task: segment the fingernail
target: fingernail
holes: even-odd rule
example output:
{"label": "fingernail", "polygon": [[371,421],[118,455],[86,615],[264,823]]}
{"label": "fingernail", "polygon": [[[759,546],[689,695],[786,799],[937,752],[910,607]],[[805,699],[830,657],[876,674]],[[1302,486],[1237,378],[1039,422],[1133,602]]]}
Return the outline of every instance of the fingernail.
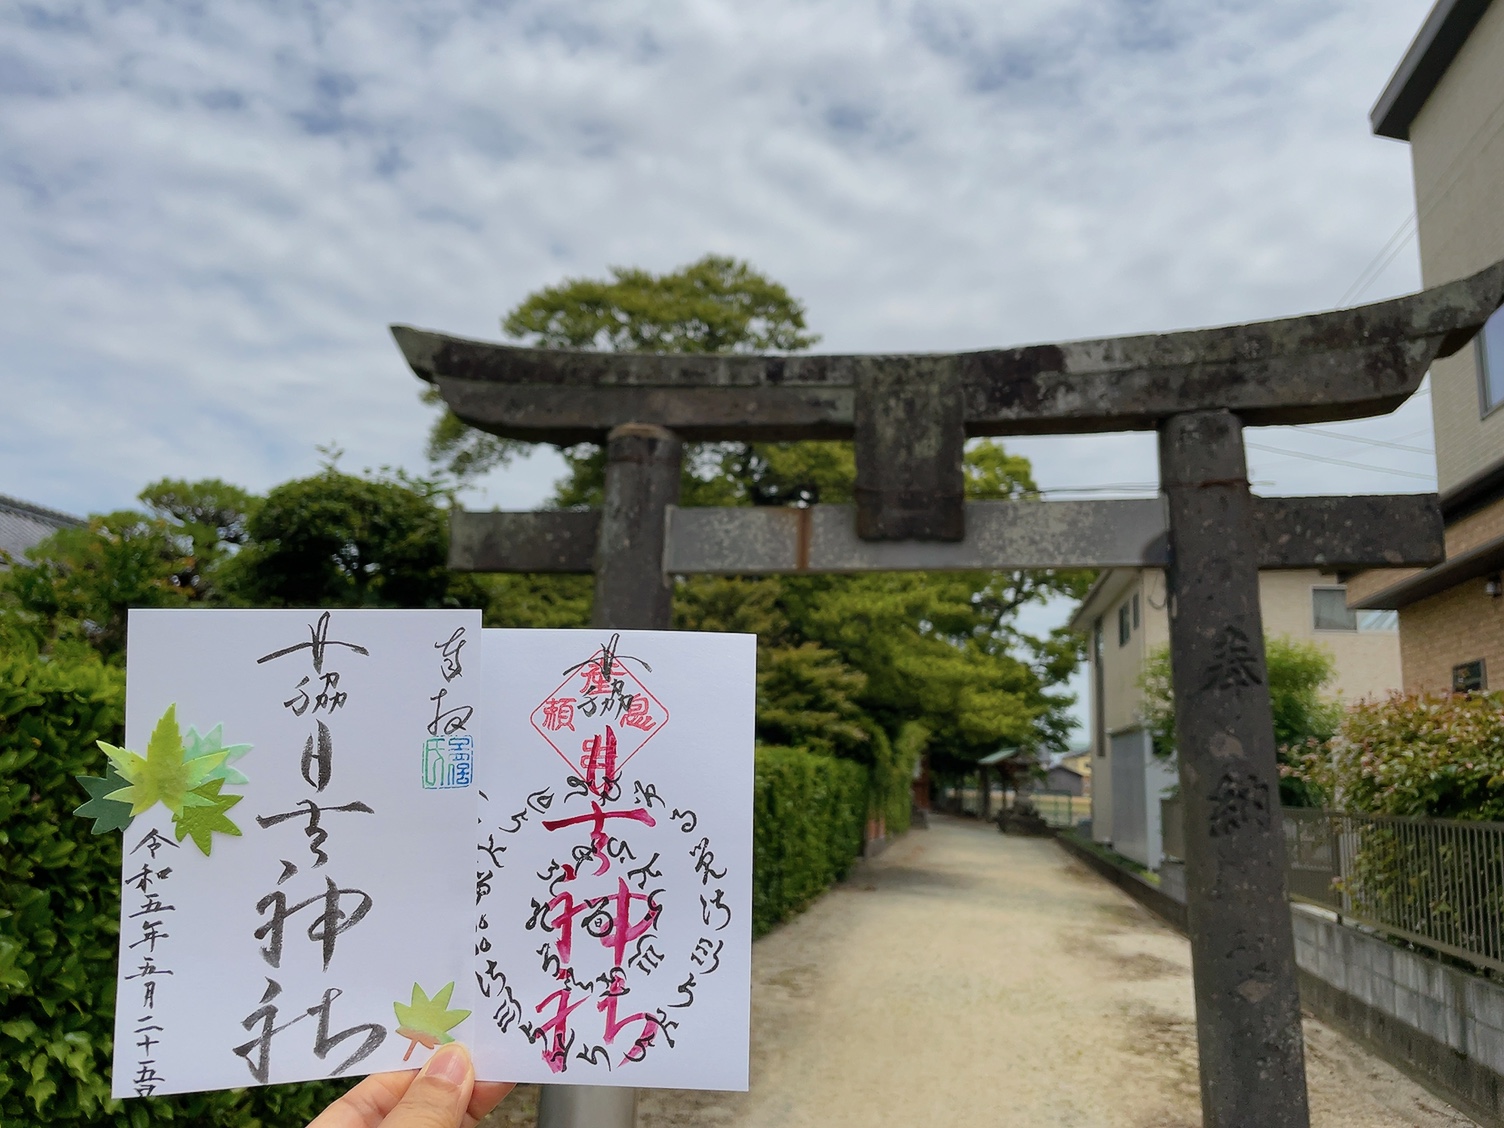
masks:
{"label": "fingernail", "polygon": [[462,1043],[452,1042],[440,1047],[424,1067],[422,1072],[425,1076],[444,1081],[458,1088],[464,1084],[469,1072],[468,1054]]}

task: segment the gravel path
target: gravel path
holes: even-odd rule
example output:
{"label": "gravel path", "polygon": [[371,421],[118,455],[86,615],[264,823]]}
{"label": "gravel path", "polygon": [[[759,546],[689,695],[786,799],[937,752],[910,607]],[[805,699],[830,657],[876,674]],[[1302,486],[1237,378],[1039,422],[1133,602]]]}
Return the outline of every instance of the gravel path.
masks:
{"label": "gravel path", "polygon": [[[753,948],[752,1092],[746,1094],[646,1091],[640,1099],[638,1128],[759,1128],[1006,1125],[1010,1128],[1178,1128],[1200,1124],[1189,950],[1186,941],[1047,840],[1004,837],[988,826],[941,818],[928,831],[914,831]],[[1307,1020],[1308,1069],[1314,1125],[1327,1128],[1469,1125],[1473,1123],[1321,1023]],[[528,1124],[532,1093],[520,1092],[496,1125]]]}
{"label": "gravel path", "polygon": [[[1043,1128],[1196,1128],[1200,1121],[1190,949],[1184,939],[1049,841],[1004,836],[971,822],[936,817],[930,830],[916,830],[752,948],[752,1089],[748,1094],[646,1090],[639,1099],[638,1128],[917,1128],[930,1125]],[[1304,1051],[1315,1128],[1439,1128],[1473,1123],[1323,1023],[1306,1020]],[[523,1085],[486,1121],[486,1128],[522,1128],[535,1122],[538,1089]]]}

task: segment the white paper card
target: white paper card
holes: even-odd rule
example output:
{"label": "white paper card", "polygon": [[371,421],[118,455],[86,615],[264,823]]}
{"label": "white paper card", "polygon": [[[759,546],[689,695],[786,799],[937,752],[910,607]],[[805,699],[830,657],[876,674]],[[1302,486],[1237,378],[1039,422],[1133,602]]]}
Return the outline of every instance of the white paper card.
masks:
{"label": "white paper card", "polygon": [[420,1064],[435,1043],[471,1037],[467,998],[473,995],[474,833],[477,801],[471,766],[486,750],[477,735],[487,709],[478,673],[480,614],[473,611],[173,611],[134,611],[130,614],[125,749],[117,755],[137,813],[124,833],[120,966],[113,1093],[125,1097],[347,1076]]}
{"label": "white paper card", "polygon": [[744,1090],[748,1082],[755,637],[750,635],[584,630],[486,630],[485,698],[488,708],[477,764],[482,816],[476,892],[477,1070],[482,1078],[531,1082]]}

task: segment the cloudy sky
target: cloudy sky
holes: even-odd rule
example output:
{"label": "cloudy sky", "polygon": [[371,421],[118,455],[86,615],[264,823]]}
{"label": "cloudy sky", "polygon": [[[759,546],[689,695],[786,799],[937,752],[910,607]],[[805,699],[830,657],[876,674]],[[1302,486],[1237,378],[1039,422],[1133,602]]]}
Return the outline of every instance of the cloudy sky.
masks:
{"label": "cloudy sky", "polygon": [[[1366,114],[1424,17],[1430,0],[762,0],[459,3],[27,2],[0,0],[0,380],[0,492],[80,514],[123,506],[152,478],[218,476],[258,490],[317,468],[320,443],[344,448],[346,468],[391,464],[421,470],[429,414],[385,330],[395,320],[472,336],[499,337],[498,316],[536,287],[620,264],[666,270],[712,251],[745,258],[802,297],[825,350],[951,350],[1246,321],[1389,297],[1418,285],[1407,146],[1370,136]],[[1250,434],[1251,475],[1265,493],[1434,489],[1425,397],[1385,420]],[[1153,488],[1153,445],[1143,436],[1019,440],[1048,489]],[[543,498],[560,464],[547,450],[485,481],[471,503],[526,508]]]}

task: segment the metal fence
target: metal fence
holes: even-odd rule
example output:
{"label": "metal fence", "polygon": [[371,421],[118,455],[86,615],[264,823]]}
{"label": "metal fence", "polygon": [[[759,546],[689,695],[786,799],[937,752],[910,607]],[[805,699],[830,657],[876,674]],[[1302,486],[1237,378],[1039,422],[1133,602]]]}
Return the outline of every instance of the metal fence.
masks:
{"label": "metal fence", "polygon": [[1033,802],[1038,813],[1048,825],[1058,828],[1073,828],[1092,816],[1090,796],[1076,796],[1062,790],[1038,789],[1029,793],[1029,797]]}
{"label": "metal fence", "polygon": [[1287,808],[1283,812],[1288,886],[1291,898],[1320,906],[1373,928],[1484,967],[1504,971],[1504,823],[1402,818]]}

